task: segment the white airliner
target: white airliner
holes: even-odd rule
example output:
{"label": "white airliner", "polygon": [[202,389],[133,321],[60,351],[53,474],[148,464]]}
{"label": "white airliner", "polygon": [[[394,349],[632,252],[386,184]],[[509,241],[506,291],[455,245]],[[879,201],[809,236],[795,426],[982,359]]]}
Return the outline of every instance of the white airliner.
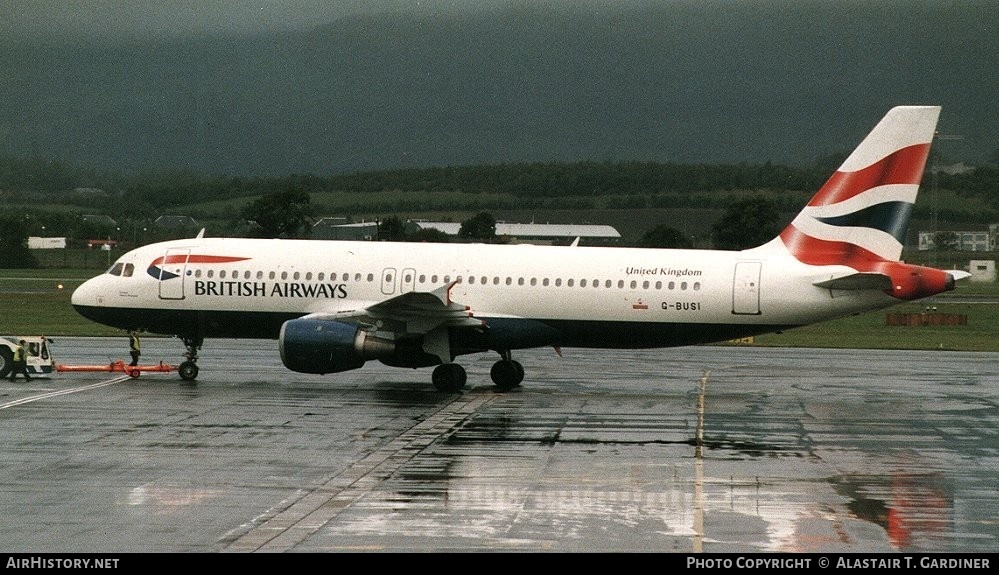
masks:
{"label": "white airliner", "polygon": [[512,350],[538,347],[649,348],[702,344],[774,332],[950,291],[968,272],[940,270],[901,263],[903,241],[941,108],[909,105],[892,109],[778,237],[762,246],[741,251],[727,251],[558,246],[405,243],[195,237],[143,246],[122,255],[106,273],[82,284],[72,295],[72,304],[84,317],[115,327],[179,336],[187,348],[187,360],[178,367],[183,380],[197,378],[197,353],[206,338],[275,338],[285,367],[301,373],[327,374],[360,368],[368,359],[407,369],[433,366],[432,383],[442,391],[455,392],[466,384],[466,373],[455,357],[494,350],[500,357],[491,370],[492,381],[503,391],[518,386],[524,378],[523,366],[511,357]]}

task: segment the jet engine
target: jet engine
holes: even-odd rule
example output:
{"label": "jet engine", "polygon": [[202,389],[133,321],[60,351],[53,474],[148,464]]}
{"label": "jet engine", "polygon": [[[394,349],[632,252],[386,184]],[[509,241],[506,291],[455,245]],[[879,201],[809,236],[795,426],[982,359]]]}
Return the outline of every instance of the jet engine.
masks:
{"label": "jet engine", "polygon": [[359,368],[369,359],[391,358],[395,355],[396,345],[394,341],[376,337],[361,329],[356,325],[338,321],[309,319],[304,318],[286,321],[281,328],[279,338],[279,349],[283,364],[289,369],[301,373],[323,374],[341,372]]}

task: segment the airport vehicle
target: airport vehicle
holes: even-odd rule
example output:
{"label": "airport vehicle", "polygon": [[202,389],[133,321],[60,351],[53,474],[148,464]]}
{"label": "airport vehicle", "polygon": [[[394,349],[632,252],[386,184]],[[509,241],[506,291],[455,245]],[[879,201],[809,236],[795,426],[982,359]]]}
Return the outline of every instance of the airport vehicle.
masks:
{"label": "airport vehicle", "polygon": [[43,336],[13,336],[12,339],[0,338],[0,378],[8,377],[13,366],[13,357],[19,341],[24,340],[27,354],[26,370],[31,377],[50,377],[54,370],[55,363],[49,348],[50,340]]}
{"label": "airport vehicle", "polygon": [[466,385],[466,371],[453,360],[462,355],[493,351],[501,356],[491,369],[491,380],[503,391],[520,385],[526,374],[511,352],[532,347],[652,348],[701,344],[774,332],[921,298],[952,289],[968,272],[947,271],[901,263],[902,244],[940,112],[937,106],[905,106],[892,108],[780,235],[764,245],[741,251],[649,249],[604,247],[409,243],[222,238],[197,237],[148,245],[123,254],[106,273],[80,285],[71,301],[81,315],[109,326],[180,336],[187,348],[187,359],[177,369],[184,380],[197,378],[197,354],[206,338],[275,338],[284,366],[296,372],[326,374],[361,368],[369,359],[404,368],[434,367],[431,380],[439,390],[453,392]]}

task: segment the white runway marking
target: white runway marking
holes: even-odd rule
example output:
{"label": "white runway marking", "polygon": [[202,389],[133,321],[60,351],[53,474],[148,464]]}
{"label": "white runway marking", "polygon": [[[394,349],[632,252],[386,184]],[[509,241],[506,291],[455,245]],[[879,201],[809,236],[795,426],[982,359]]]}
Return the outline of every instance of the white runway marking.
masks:
{"label": "white runway marking", "polygon": [[129,376],[123,375],[110,380],[73,388],[69,388],[26,397],[1,404],[0,405],[0,410],[6,409],[17,406],[41,400],[68,394],[91,390],[111,385],[123,381],[133,379]]}

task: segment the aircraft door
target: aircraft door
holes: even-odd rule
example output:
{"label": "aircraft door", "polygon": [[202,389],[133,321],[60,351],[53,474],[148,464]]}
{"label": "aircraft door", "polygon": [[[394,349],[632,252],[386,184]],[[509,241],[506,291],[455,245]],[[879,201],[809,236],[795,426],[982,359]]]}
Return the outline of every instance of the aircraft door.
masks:
{"label": "aircraft door", "polygon": [[159,295],[161,299],[181,299],[185,298],[184,285],[186,274],[186,269],[190,252],[190,249],[184,248],[180,249],[168,249],[162,261],[158,267],[159,271]]}
{"label": "aircraft door", "polygon": [[400,281],[401,281],[400,288],[400,293],[405,293],[415,291],[415,286],[416,274],[415,270],[411,268],[402,269]]}
{"label": "aircraft door", "polygon": [[395,293],[396,277],[396,270],[393,268],[385,268],[382,273],[382,279],[381,286],[383,294],[388,295]]}
{"label": "aircraft door", "polygon": [[732,314],[760,315],[760,281],[762,262],[737,262],[735,269],[733,287],[733,301]]}

